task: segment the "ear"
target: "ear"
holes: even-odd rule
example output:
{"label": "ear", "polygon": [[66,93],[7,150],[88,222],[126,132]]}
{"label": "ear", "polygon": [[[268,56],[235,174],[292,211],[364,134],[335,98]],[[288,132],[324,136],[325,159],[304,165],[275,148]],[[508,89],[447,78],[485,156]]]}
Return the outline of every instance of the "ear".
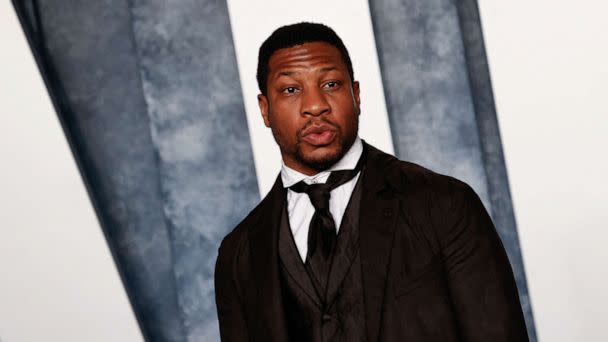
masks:
{"label": "ear", "polygon": [[257,98],[258,98],[258,105],[266,127],[270,127],[270,124],[268,116],[269,110],[269,104],[268,100],[266,96],[262,94],[259,94]]}
{"label": "ear", "polygon": [[360,114],[360,88],[359,83],[360,82],[356,81],[354,82],[353,83],[353,96]]}

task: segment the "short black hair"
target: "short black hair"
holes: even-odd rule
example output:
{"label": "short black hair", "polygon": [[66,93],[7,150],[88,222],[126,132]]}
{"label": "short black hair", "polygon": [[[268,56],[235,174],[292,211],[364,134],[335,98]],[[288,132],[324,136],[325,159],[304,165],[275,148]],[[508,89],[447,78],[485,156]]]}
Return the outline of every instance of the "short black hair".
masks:
{"label": "short black hair", "polygon": [[267,91],[267,80],[269,69],[269,61],[272,54],[281,49],[312,42],[324,42],[332,45],[339,50],[346,66],[352,82],[354,82],[354,74],[351,60],[348,51],[340,38],[333,29],[323,24],[306,22],[302,22],[294,24],[283,26],[275,30],[262,44],[259,50],[258,60],[257,75],[256,74],[259,89],[262,94],[266,95]]}

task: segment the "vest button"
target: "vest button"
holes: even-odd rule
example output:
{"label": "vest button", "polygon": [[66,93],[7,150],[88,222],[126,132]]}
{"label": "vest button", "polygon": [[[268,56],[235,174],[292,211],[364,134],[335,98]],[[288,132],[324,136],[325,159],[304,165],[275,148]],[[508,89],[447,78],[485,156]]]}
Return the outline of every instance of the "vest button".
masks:
{"label": "vest button", "polygon": [[323,314],[322,319],[322,320],[324,323],[330,321],[332,318],[332,316],[328,314]]}

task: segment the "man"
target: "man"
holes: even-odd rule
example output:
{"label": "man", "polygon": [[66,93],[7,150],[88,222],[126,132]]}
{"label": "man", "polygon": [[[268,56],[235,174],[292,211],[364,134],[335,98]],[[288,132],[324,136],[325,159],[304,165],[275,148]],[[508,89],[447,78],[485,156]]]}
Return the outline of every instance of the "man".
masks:
{"label": "man", "polygon": [[222,242],[216,266],[216,298],[222,341],[527,341],[525,324],[509,262],[491,220],[474,191],[466,184],[381,152],[358,138],[359,83],[355,81],[349,55],[341,40],[330,28],[319,24],[301,23],[279,28],[261,45],[258,64],[259,105],[265,125],[270,127],[281,152],[283,162],[281,172],[269,194]]}

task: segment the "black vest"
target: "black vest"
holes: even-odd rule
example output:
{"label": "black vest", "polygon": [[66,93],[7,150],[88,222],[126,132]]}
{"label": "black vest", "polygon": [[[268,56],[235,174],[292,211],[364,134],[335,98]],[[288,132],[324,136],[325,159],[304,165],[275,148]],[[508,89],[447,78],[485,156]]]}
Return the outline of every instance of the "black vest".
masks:
{"label": "black vest", "polygon": [[[299,254],[290,228],[286,203],[284,203],[279,234],[279,252],[282,293],[290,341],[322,342],[327,341],[343,341],[354,342],[365,341],[366,332],[359,248],[359,219],[361,192],[361,181],[363,177],[361,173],[354,188],[340,225],[327,287],[325,294],[320,293],[314,285]],[[321,296],[325,296],[327,305],[323,308]]]}

